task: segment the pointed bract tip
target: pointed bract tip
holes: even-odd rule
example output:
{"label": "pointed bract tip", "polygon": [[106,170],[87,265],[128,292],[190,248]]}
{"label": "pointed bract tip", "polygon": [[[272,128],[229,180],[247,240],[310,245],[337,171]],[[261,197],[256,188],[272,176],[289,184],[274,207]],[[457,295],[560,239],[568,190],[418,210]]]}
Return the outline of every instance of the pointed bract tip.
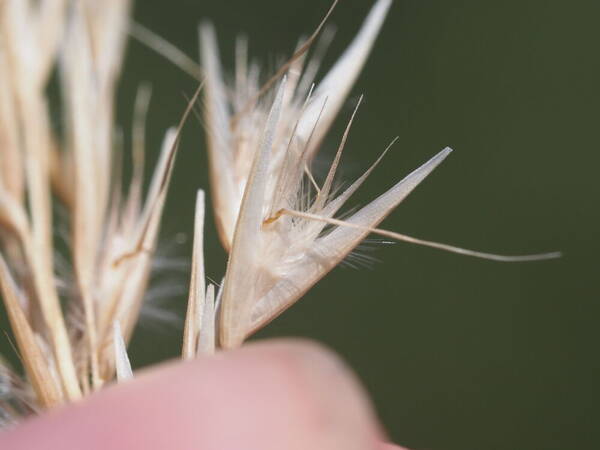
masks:
{"label": "pointed bract tip", "polygon": [[445,148],[436,154],[420,167],[416,169],[413,173],[421,172],[424,168],[430,167],[433,163],[436,166],[440,164],[449,156],[453,149],[449,147],[445,147]]}
{"label": "pointed bract tip", "polygon": [[390,8],[393,2],[393,0],[378,0],[374,8],[377,8],[386,9]]}
{"label": "pointed bract tip", "polygon": [[368,15],[366,20],[367,22],[374,21],[384,21],[386,17],[393,2],[393,0],[378,0],[372,8]]}
{"label": "pointed bract tip", "polygon": [[114,354],[116,370],[117,380],[122,381],[133,378],[133,374],[130,362],[127,354],[126,345],[122,333],[119,321],[113,321],[113,338]]}

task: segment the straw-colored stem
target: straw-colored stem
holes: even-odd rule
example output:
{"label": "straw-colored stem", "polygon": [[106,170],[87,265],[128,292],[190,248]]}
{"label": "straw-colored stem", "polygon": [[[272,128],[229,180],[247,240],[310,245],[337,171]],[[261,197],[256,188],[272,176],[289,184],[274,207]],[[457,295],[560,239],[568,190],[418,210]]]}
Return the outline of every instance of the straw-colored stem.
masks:
{"label": "straw-colored stem", "polygon": [[48,152],[49,144],[49,128],[46,120],[47,112],[39,93],[23,91],[20,94],[20,115],[21,123],[28,123],[35,132],[23,132],[29,204],[31,213],[32,247],[28,249],[37,297],[45,323],[48,329],[63,388],[71,401],[82,397],[73,360],[71,347],[53,277],[52,244],[52,225]]}

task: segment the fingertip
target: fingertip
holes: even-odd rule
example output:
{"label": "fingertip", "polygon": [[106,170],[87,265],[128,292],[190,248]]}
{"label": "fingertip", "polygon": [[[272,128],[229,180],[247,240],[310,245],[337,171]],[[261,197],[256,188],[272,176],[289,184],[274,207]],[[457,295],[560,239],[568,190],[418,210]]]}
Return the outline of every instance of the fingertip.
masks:
{"label": "fingertip", "polygon": [[382,443],[379,448],[379,450],[409,450],[407,448],[388,443]]}
{"label": "fingertip", "polygon": [[360,385],[343,362],[329,350],[310,342],[289,340],[252,344],[242,349],[188,362],[167,365],[140,373],[134,380],[107,389],[82,402],[34,419],[0,438],[0,448],[22,449],[41,448],[52,450],[86,449],[91,450],[110,448],[114,450],[127,449],[161,450],[165,448],[214,450],[243,449],[249,450],[290,449],[328,449],[363,450],[377,448],[378,429],[372,408]]}

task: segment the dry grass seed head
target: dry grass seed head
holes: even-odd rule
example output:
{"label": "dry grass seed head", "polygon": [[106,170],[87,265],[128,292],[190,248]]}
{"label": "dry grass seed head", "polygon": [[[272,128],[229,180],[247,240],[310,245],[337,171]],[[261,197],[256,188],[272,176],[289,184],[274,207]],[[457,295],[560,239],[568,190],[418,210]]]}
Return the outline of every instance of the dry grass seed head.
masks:
{"label": "dry grass seed head", "polygon": [[[344,258],[370,233],[467,255],[502,261],[536,260],[557,257],[557,253],[512,257],[473,251],[378,229],[377,225],[452,151],[446,148],[389,190],[345,220],[335,219],[335,215],[369,175],[380,159],[352,185],[336,196],[332,192],[333,182],[356,110],[350,120],[323,185],[319,186],[310,173],[310,165],[319,145],[339,111],[369,52],[391,4],[390,0],[379,0],[372,9],[352,44],[314,90],[310,85],[315,72],[303,73],[303,60],[294,57],[276,73],[288,72],[272,101],[258,85],[257,78],[245,60],[247,51],[243,50],[237,59],[235,86],[228,88],[223,78],[213,28],[208,25],[201,26],[202,56],[207,85],[205,119],[207,129],[212,188],[220,237],[230,253],[218,321],[219,344],[225,348],[239,346],[249,334],[263,326],[289,307]],[[305,193],[311,184],[315,192],[314,199]]]}

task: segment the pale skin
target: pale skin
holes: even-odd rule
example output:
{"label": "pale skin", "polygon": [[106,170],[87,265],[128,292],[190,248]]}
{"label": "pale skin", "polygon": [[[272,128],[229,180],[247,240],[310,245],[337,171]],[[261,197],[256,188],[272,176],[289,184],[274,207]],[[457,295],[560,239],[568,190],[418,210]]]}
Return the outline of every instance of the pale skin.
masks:
{"label": "pale skin", "polygon": [[369,400],[354,375],[335,355],[316,344],[304,341],[285,340],[250,344],[241,349],[182,363],[173,363],[137,373],[135,379],[106,389],[78,404],[65,407],[28,421],[13,430],[0,435],[0,448],[19,450],[41,449],[48,450],[168,450],[403,450],[397,446],[383,443],[385,438]]}

